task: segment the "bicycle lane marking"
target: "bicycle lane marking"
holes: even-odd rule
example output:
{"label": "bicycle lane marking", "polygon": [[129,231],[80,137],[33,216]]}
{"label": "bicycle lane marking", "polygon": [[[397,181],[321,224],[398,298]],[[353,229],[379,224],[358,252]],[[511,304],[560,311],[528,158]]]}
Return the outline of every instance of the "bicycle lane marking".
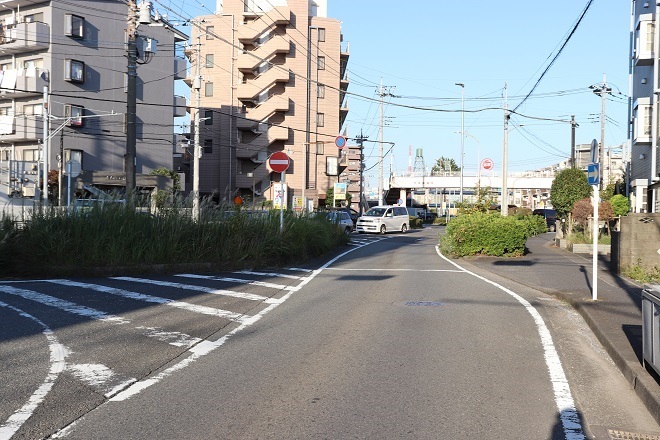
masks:
{"label": "bicycle lane marking", "polygon": [[510,295],[523,306],[532,317],[537,327],[544,352],[544,356],[552,385],[554,397],[565,436],[567,440],[584,440],[585,438],[579,417],[562,364],[555,347],[549,330],[540,314],[528,301],[509,289],[495,282],[466,269],[444,256],[436,245],[436,252],[444,260],[466,273],[490,284]]}
{"label": "bicycle lane marking", "polygon": [[43,328],[42,332],[48,340],[49,346],[51,366],[45,380],[42,384],[32,395],[24,405],[10,416],[4,424],[0,425],[0,440],[7,440],[11,438],[32,415],[37,408],[43,401],[52,388],[56,380],[65,368],[65,361],[68,351],[65,346],[59,343],[52,330],[43,322],[37,318],[20,309],[0,301],[0,307],[4,307],[14,311],[24,317],[33,320]]}

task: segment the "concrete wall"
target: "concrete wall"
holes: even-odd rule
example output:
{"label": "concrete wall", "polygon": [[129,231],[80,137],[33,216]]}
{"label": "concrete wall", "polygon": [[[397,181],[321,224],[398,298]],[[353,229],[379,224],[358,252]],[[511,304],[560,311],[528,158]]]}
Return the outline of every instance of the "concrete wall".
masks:
{"label": "concrete wall", "polygon": [[635,265],[639,263],[648,270],[656,267],[660,267],[660,213],[633,213],[621,218],[620,227],[620,231],[613,233],[612,240],[612,270],[618,273],[627,266]]}

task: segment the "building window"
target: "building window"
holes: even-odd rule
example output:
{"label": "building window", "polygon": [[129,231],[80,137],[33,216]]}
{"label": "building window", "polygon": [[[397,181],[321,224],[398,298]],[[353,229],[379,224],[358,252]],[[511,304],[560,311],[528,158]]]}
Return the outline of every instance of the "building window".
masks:
{"label": "building window", "polygon": [[42,115],[43,115],[43,106],[40,102],[39,104],[27,104],[23,106],[23,114],[27,116]]}
{"label": "building window", "polygon": [[213,110],[205,110],[204,115],[204,124],[207,125],[213,125]]}
{"label": "building window", "polygon": [[206,54],[206,60],[205,67],[208,68],[213,68],[214,64],[214,54]]}
{"label": "building window", "polygon": [[13,64],[11,63],[4,63],[0,64],[0,70],[3,71],[12,70],[13,68]]}
{"label": "building window", "polygon": [[23,160],[29,162],[38,162],[40,158],[39,155],[39,150],[35,149],[30,149],[28,150],[23,150]]}
{"label": "building window", "polygon": [[205,141],[204,139],[203,152],[205,154],[212,154],[212,140],[210,139],[206,139]]}
{"label": "building window", "polygon": [[321,42],[325,42],[325,28],[319,28],[318,31],[318,41]]}
{"label": "building window", "polygon": [[325,58],[324,56],[320,56],[317,58],[317,62],[318,70],[324,70],[325,68]]}
{"label": "building window", "polygon": [[12,116],[13,114],[13,108],[10,106],[6,106],[4,107],[0,107],[0,116]]}
{"label": "building window", "polygon": [[213,82],[209,82],[205,83],[205,97],[212,97],[213,95]]}
{"label": "building window", "polygon": [[71,14],[65,14],[65,35],[70,36],[76,38],[83,38],[84,34],[84,26],[85,20],[83,17]]}
{"label": "building window", "polygon": [[319,127],[323,127],[324,125],[324,113],[317,113],[316,121],[316,125]]}
{"label": "building window", "polygon": [[317,98],[325,98],[325,86],[322,84],[318,84],[317,87]]}
{"label": "building window", "polygon": [[64,105],[64,118],[72,118],[68,125],[72,127],[82,127],[84,123],[83,121],[84,107],[68,104]]}
{"label": "building window", "polygon": [[67,59],[65,62],[65,80],[73,82],[84,83],[84,78],[85,64],[80,61]]}
{"label": "building window", "polygon": [[39,58],[35,59],[31,59],[23,61],[23,68],[27,70],[38,69],[42,69],[43,67],[43,59]]}
{"label": "building window", "polygon": [[84,151],[80,150],[66,149],[68,150],[64,150],[64,162],[65,164],[71,160],[76,161],[81,164],[81,170],[83,167],[83,152]]}
{"label": "building window", "polygon": [[214,38],[214,26],[207,26],[206,29],[206,39],[209,40],[215,39]]}
{"label": "building window", "polygon": [[44,20],[44,14],[42,13],[33,13],[28,15],[27,16],[26,14],[24,18],[26,23],[37,22],[43,22]]}
{"label": "building window", "polygon": [[316,154],[319,155],[323,155],[324,153],[324,143],[322,142],[318,142],[314,145],[316,145]]}
{"label": "building window", "polygon": [[640,98],[635,102],[634,109],[634,142],[651,142],[652,118],[652,106],[649,98]]}

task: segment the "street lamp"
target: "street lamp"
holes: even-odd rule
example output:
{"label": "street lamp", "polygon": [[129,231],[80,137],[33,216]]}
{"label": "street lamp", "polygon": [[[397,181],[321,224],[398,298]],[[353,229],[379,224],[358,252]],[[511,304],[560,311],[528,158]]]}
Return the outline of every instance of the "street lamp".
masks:
{"label": "street lamp", "polygon": [[461,145],[460,168],[460,187],[459,200],[461,204],[463,201],[463,180],[464,170],[463,172],[464,164],[464,139],[465,135],[464,124],[464,93],[465,85],[462,83],[455,83],[455,85],[461,87],[461,100],[462,104],[461,117]]}

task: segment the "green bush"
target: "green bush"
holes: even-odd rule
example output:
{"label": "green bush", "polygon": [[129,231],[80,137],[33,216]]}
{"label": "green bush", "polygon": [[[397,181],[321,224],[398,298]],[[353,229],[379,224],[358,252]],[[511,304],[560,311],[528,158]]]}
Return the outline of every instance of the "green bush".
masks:
{"label": "green bush", "polygon": [[417,217],[411,216],[409,218],[410,229],[419,229],[423,228],[423,220]]}
{"label": "green bush", "polygon": [[527,238],[532,235],[530,231],[530,226],[535,224],[533,220],[523,220],[512,217],[503,217],[498,213],[474,213],[467,215],[461,215],[451,221],[447,226],[446,233],[441,239],[440,247],[443,251],[458,257],[472,255],[509,256],[518,256],[523,255]]}
{"label": "green bush", "polygon": [[9,219],[0,222],[0,257],[0,276],[59,274],[84,275],[90,268],[107,267],[143,267],[147,269],[152,265],[184,263],[210,265],[220,268],[247,268],[303,262],[310,258],[318,257],[347,242],[349,238],[334,224],[326,220],[285,212],[283,226],[280,231],[279,211],[256,213],[245,210],[205,206],[198,222],[193,220],[188,209],[176,207],[154,213],[143,212],[125,204],[114,203],[102,205],[98,204],[77,212],[50,208],[35,212],[20,230]]}

